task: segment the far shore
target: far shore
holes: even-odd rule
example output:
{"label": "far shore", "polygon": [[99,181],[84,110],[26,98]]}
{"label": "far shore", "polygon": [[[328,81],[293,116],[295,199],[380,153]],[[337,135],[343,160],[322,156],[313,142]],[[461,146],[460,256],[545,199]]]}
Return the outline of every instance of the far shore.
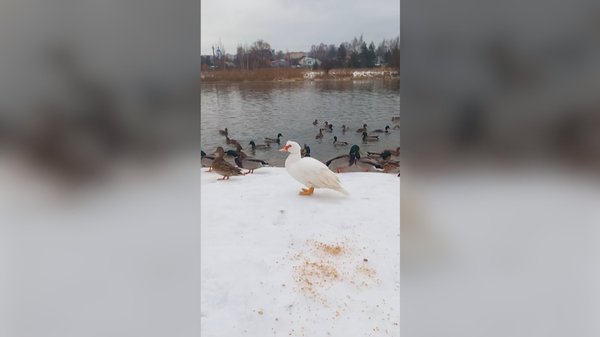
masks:
{"label": "far shore", "polygon": [[370,79],[399,79],[399,68],[380,68],[351,68],[323,70],[315,70],[296,68],[268,68],[253,70],[241,70],[237,69],[217,70],[206,70],[201,72],[201,81],[206,83],[225,82],[269,81],[278,82],[319,81],[329,81],[333,80],[338,81],[361,80]]}

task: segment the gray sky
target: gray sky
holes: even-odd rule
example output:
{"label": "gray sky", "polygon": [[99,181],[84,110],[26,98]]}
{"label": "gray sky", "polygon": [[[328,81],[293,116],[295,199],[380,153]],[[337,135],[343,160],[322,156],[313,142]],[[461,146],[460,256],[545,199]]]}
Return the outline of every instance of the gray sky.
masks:
{"label": "gray sky", "polygon": [[218,44],[220,39],[227,53],[234,53],[238,44],[251,44],[258,39],[262,39],[269,43],[274,50],[309,51],[311,45],[322,42],[328,44],[332,43],[337,45],[344,41],[348,41],[362,33],[365,41],[378,43],[383,39],[399,36],[400,24],[400,0],[231,0],[201,0],[201,54],[212,54],[211,46]]}

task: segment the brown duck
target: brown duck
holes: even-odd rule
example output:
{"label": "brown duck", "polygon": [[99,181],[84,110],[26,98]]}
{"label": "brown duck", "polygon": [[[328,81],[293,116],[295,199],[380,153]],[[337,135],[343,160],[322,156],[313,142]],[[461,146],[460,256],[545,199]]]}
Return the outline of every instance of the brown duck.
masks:
{"label": "brown duck", "polygon": [[222,147],[218,147],[214,154],[215,158],[212,163],[212,170],[223,176],[222,178],[218,178],[218,180],[222,180],[229,179],[230,176],[235,176],[244,175],[241,170],[241,169],[231,164],[224,160],[224,156],[225,152]]}

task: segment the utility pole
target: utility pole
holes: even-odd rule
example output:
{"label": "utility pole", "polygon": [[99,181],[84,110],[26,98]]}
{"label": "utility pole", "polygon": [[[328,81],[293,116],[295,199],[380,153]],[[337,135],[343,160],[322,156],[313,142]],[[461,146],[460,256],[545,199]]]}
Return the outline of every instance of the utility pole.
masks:
{"label": "utility pole", "polygon": [[212,56],[213,56],[211,64],[214,66],[215,57],[214,46],[213,44],[212,49]]}

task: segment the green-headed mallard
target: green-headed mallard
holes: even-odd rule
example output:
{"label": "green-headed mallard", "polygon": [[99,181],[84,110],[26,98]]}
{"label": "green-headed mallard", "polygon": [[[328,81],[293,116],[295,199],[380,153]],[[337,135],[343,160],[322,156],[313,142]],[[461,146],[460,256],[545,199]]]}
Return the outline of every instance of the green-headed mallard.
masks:
{"label": "green-headed mallard", "polygon": [[370,158],[361,158],[360,151],[360,147],[357,145],[353,145],[350,150],[349,154],[336,157],[327,161],[325,164],[332,169],[339,173],[346,169],[356,166],[358,169],[368,171],[372,169],[382,169],[383,167],[376,161]]}
{"label": "green-headed mallard", "polygon": [[227,162],[224,158],[225,152],[222,147],[218,147],[214,154],[216,156],[212,163],[213,172],[214,171],[223,176],[222,178],[218,178],[218,180],[222,180],[229,179],[230,176],[236,176],[243,175],[241,169]]}
{"label": "green-headed mallard", "polygon": [[374,133],[389,133],[389,129],[390,129],[389,125],[386,125],[385,129],[384,130],[382,129],[377,129],[370,132]]}
{"label": "green-headed mallard", "polygon": [[357,133],[362,133],[367,131],[367,124],[365,124],[367,123],[363,124],[363,127],[356,130]]}
{"label": "green-headed mallard", "polygon": [[333,145],[336,146],[345,146],[350,145],[347,142],[343,141],[338,141],[337,136],[334,136],[334,140]]}
{"label": "green-headed mallard", "polygon": [[376,152],[367,152],[368,156],[375,159],[382,160],[386,160],[390,158],[392,154],[390,150],[385,150],[380,153]]}
{"label": "green-headed mallard", "polygon": [[345,169],[347,169],[355,165],[357,161],[360,157],[359,151],[360,149],[358,145],[353,145],[350,150],[348,154],[342,155],[331,159],[325,162],[325,165],[331,169],[336,171],[338,173],[342,172]]}
{"label": "green-headed mallard", "polygon": [[265,137],[264,139],[266,143],[275,143],[280,144],[280,137],[282,137],[282,134],[280,133],[278,133],[277,138],[273,138]]}
{"label": "green-headed mallard", "polygon": [[363,142],[368,142],[379,141],[379,137],[377,136],[368,135],[367,132],[363,132],[362,134],[362,138]]}
{"label": "green-headed mallard", "polygon": [[255,169],[261,168],[269,165],[266,161],[254,158],[249,157],[242,151],[240,151],[238,155],[235,159],[235,162],[238,167],[249,170],[245,173],[253,173]]}
{"label": "green-headed mallard", "polygon": [[249,143],[250,147],[251,145],[252,150],[261,149],[269,149],[271,148],[270,143],[262,144],[256,144],[252,139]]}
{"label": "green-headed mallard", "polygon": [[219,134],[221,135],[228,136],[228,128],[223,129],[225,130],[219,130]]}
{"label": "green-headed mallard", "polygon": [[322,134],[323,129],[319,129],[319,133],[315,136],[315,139],[322,139],[323,137],[323,132]]}
{"label": "green-headed mallard", "polygon": [[215,158],[214,156],[208,155],[203,151],[201,149],[201,166],[204,167],[208,167],[208,172],[212,171],[212,164]]}
{"label": "green-headed mallard", "polygon": [[400,156],[400,147],[397,147],[396,150],[391,150],[387,149],[383,151],[387,151],[390,152],[391,155],[396,157]]}

